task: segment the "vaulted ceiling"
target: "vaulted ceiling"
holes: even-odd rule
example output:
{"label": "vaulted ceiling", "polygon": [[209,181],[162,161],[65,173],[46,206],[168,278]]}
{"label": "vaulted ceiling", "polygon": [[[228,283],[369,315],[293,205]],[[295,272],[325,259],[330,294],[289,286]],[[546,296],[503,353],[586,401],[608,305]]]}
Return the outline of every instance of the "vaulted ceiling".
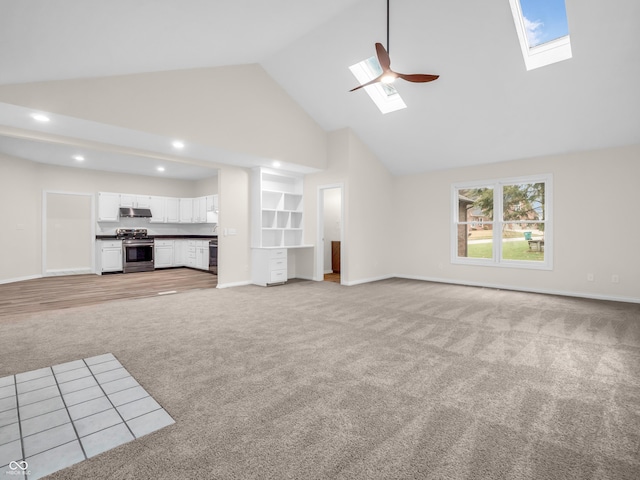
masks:
{"label": "vaulted ceiling", "polygon": [[439,73],[440,79],[427,85],[398,82],[396,86],[409,108],[382,116],[364,91],[347,92],[357,84],[347,67],[374,54],[374,42],[386,43],[386,0],[145,0],[68,0],[64,2],[0,0],[0,85],[49,80],[94,77],[198,67],[259,63],[316,122],[327,131],[349,126],[394,174],[406,174],[568,152],[640,143],[640,28],[640,1],[566,0],[573,59],[526,72],[508,0],[453,2],[449,0],[391,0],[390,49],[393,68],[406,73]]}

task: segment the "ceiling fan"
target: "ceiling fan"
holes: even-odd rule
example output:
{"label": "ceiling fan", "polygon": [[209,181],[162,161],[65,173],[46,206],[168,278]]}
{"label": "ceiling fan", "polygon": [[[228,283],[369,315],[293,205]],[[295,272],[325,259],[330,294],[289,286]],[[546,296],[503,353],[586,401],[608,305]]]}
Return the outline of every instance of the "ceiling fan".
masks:
{"label": "ceiling fan", "polygon": [[404,74],[392,71],[390,67],[390,57],[388,52],[389,46],[389,0],[387,0],[387,49],[380,43],[375,43],[376,52],[378,61],[382,70],[382,74],[372,80],[350,90],[351,92],[370,85],[380,82],[387,84],[393,83],[397,77],[407,81],[417,83],[424,83],[433,81],[439,78],[439,75],[425,74]]}

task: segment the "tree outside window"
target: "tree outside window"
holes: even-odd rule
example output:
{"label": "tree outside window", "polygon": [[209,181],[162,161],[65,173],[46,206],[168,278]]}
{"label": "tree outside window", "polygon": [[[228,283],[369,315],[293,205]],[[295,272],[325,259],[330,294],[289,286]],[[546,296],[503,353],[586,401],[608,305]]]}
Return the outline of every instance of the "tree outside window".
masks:
{"label": "tree outside window", "polygon": [[452,251],[452,260],[456,263],[515,266],[537,268],[551,268],[549,221],[551,176],[543,176],[524,179],[509,179],[477,184],[464,184],[454,185],[453,191],[456,208],[454,214],[455,237],[456,241]]}

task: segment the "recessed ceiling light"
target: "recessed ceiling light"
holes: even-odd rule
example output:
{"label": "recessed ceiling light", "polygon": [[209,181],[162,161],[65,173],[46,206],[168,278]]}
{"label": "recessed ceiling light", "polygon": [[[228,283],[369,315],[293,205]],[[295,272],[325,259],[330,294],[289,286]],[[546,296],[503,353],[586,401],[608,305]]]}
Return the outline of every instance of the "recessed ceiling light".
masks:
{"label": "recessed ceiling light", "polygon": [[172,142],[172,146],[177,149],[183,149],[185,145],[184,142],[183,142],[179,140],[176,140]]}
{"label": "recessed ceiling light", "polygon": [[77,161],[80,162],[84,161],[85,159],[85,157],[81,155],[74,155],[72,158]]}
{"label": "recessed ceiling light", "polygon": [[157,171],[160,172],[164,172],[165,170],[165,168],[161,166],[159,167],[157,167]]}
{"label": "recessed ceiling light", "polygon": [[281,166],[281,162],[276,160],[277,161],[273,161],[272,164],[273,167],[278,168]]}
{"label": "recessed ceiling light", "polygon": [[45,115],[36,113],[30,115],[35,120],[41,122],[49,122],[50,120],[50,118]]}

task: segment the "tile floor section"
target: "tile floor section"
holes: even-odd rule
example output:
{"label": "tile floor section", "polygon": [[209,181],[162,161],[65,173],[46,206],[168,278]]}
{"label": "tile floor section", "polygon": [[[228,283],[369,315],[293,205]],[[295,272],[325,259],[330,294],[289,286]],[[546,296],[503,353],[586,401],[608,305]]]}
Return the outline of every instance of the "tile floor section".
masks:
{"label": "tile floor section", "polygon": [[111,353],[0,378],[0,479],[26,478],[33,480],[57,471],[174,423],[169,414],[146,392]]}

